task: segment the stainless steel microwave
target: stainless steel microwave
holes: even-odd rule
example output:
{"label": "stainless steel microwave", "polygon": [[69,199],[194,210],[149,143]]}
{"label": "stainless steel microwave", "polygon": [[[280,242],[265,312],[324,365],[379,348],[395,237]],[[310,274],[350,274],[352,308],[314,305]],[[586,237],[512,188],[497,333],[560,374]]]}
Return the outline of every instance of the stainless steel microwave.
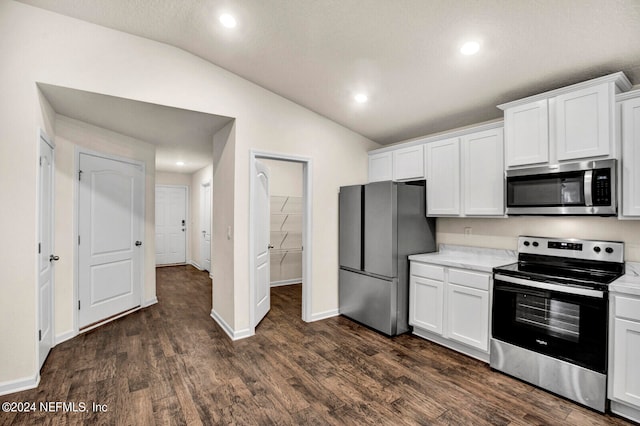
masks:
{"label": "stainless steel microwave", "polygon": [[616,194],[616,159],[611,160],[587,161],[557,165],[507,171],[506,180],[506,211],[508,215],[588,215],[609,216],[616,215],[617,211]]}

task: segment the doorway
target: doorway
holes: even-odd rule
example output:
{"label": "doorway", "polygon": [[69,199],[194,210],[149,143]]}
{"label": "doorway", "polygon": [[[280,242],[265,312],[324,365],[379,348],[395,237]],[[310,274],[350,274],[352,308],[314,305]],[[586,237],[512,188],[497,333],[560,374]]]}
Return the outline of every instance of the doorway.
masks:
{"label": "doorway", "polygon": [[155,208],[156,254],[156,265],[161,265],[184,264],[186,260],[187,228],[187,186],[156,185]]}
{"label": "doorway", "polygon": [[[255,334],[255,328],[260,319],[258,315],[258,302],[260,302],[258,285],[264,280],[259,280],[261,271],[257,259],[262,249],[256,245],[257,235],[265,230],[258,228],[257,224],[261,223],[261,215],[265,215],[265,210],[260,202],[259,192],[264,181],[257,172],[259,168],[256,164],[263,160],[272,160],[299,163],[302,167],[302,195],[300,200],[301,208],[300,220],[302,225],[300,251],[302,274],[302,320],[309,323],[312,319],[311,312],[312,301],[311,286],[311,261],[312,257],[311,224],[312,188],[311,184],[312,170],[312,160],[306,157],[250,150],[250,218],[249,241],[250,254],[249,263],[250,272],[249,276],[250,286],[250,321],[251,335]],[[267,213],[270,207],[267,202]]]}

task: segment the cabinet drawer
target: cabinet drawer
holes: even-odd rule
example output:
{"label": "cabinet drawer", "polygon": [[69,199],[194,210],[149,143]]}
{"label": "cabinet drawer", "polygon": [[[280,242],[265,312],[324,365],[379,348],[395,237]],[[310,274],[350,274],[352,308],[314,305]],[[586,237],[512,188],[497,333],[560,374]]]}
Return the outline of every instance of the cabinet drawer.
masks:
{"label": "cabinet drawer", "polygon": [[443,267],[426,264],[421,263],[411,262],[410,269],[410,274],[413,275],[432,279],[442,281],[444,281],[444,269]]}
{"label": "cabinet drawer", "polygon": [[637,321],[640,321],[640,299],[633,298],[629,297],[619,296],[615,296],[615,316],[620,318],[624,318]]}
{"label": "cabinet drawer", "polygon": [[487,291],[489,290],[490,275],[489,274],[474,272],[460,270],[454,269],[449,269],[449,278],[448,282],[454,284]]}

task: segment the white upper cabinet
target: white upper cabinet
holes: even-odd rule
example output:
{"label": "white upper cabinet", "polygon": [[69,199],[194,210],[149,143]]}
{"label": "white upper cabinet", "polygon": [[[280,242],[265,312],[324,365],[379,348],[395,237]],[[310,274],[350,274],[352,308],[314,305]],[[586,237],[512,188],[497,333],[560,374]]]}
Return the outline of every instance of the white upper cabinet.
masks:
{"label": "white upper cabinet", "polygon": [[600,156],[609,156],[613,139],[612,125],[611,121],[613,105],[609,82],[599,85],[560,95],[555,98],[555,105],[557,156],[559,161]]}
{"label": "white upper cabinet", "polygon": [[426,155],[427,183],[427,215],[460,215],[460,142],[458,137],[430,143],[425,145]]}
{"label": "white upper cabinet", "polygon": [[369,169],[368,167],[369,182],[383,181],[392,180],[393,175],[392,160],[392,152],[382,152],[384,153],[373,154],[369,154]]}
{"label": "white upper cabinet", "polygon": [[499,216],[504,214],[504,193],[503,128],[496,128],[467,135],[462,137],[463,161],[464,214],[469,216],[476,215],[484,215]]}
{"label": "white upper cabinet", "polygon": [[620,110],[621,114],[620,121],[620,131],[622,146],[621,174],[622,178],[622,198],[621,202],[622,210],[622,216],[634,217],[640,216],[640,91],[636,97],[620,102]]}
{"label": "white upper cabinet", "polygon": [[580,160],[590,158],[617,158],[613,120],[615,109],[615,94],[630,90],[631,85],[626,76],[620,72],[497,106],[504,110],[505,126],[506,164],[507,168],[549,164],[553,165],[559,162]]}
{"label": "white upper cabinet", "polygon": [[507,166],[511,167],[542,163],[546,163],[549,159],[548,105],[548,101],[545,99],[509,108],[505,110],[505,133],[508,143],[506,148]]}
{"label": "white upper cabinet", "polygon": [[392,151],[393,163],[393,180],[409,180],[424,179],[425,175],[424,166],[424,154],[423,145],[417,145]]}

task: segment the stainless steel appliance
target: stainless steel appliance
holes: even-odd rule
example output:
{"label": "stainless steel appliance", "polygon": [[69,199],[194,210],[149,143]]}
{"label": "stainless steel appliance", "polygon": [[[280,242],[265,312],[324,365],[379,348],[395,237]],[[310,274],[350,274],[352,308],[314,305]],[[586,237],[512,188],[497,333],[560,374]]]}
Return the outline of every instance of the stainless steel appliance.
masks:
{"label": "stainless steel appliance", "polygon": [[608,300],[608,284],[624,274],[624,244],[620,242],[562,239],[520,236],[518,246],[518,263],[494,268],[494,277],[490,363],[491,367],[600,411],[604,413],[606,406]]}
{"label": "stainless steel appliance", "polygon": [[426,195],[424,181],[403,183],[386,181],[361,185],[340,187],[339,198],[339,309],[341,314],[388,335],[396,335],[409,331],[408,318],[408,255],[435,251],[435,220],[426,216]]}
{"label": "stainless steel appliance", "polygon": [[595,215],[606,216],[615,215],[617,211],[616,194],[616,160],[589,161],[507,171],[506,184],[507,188],[506,201],[507,206],[506,211],[508,215]]}

